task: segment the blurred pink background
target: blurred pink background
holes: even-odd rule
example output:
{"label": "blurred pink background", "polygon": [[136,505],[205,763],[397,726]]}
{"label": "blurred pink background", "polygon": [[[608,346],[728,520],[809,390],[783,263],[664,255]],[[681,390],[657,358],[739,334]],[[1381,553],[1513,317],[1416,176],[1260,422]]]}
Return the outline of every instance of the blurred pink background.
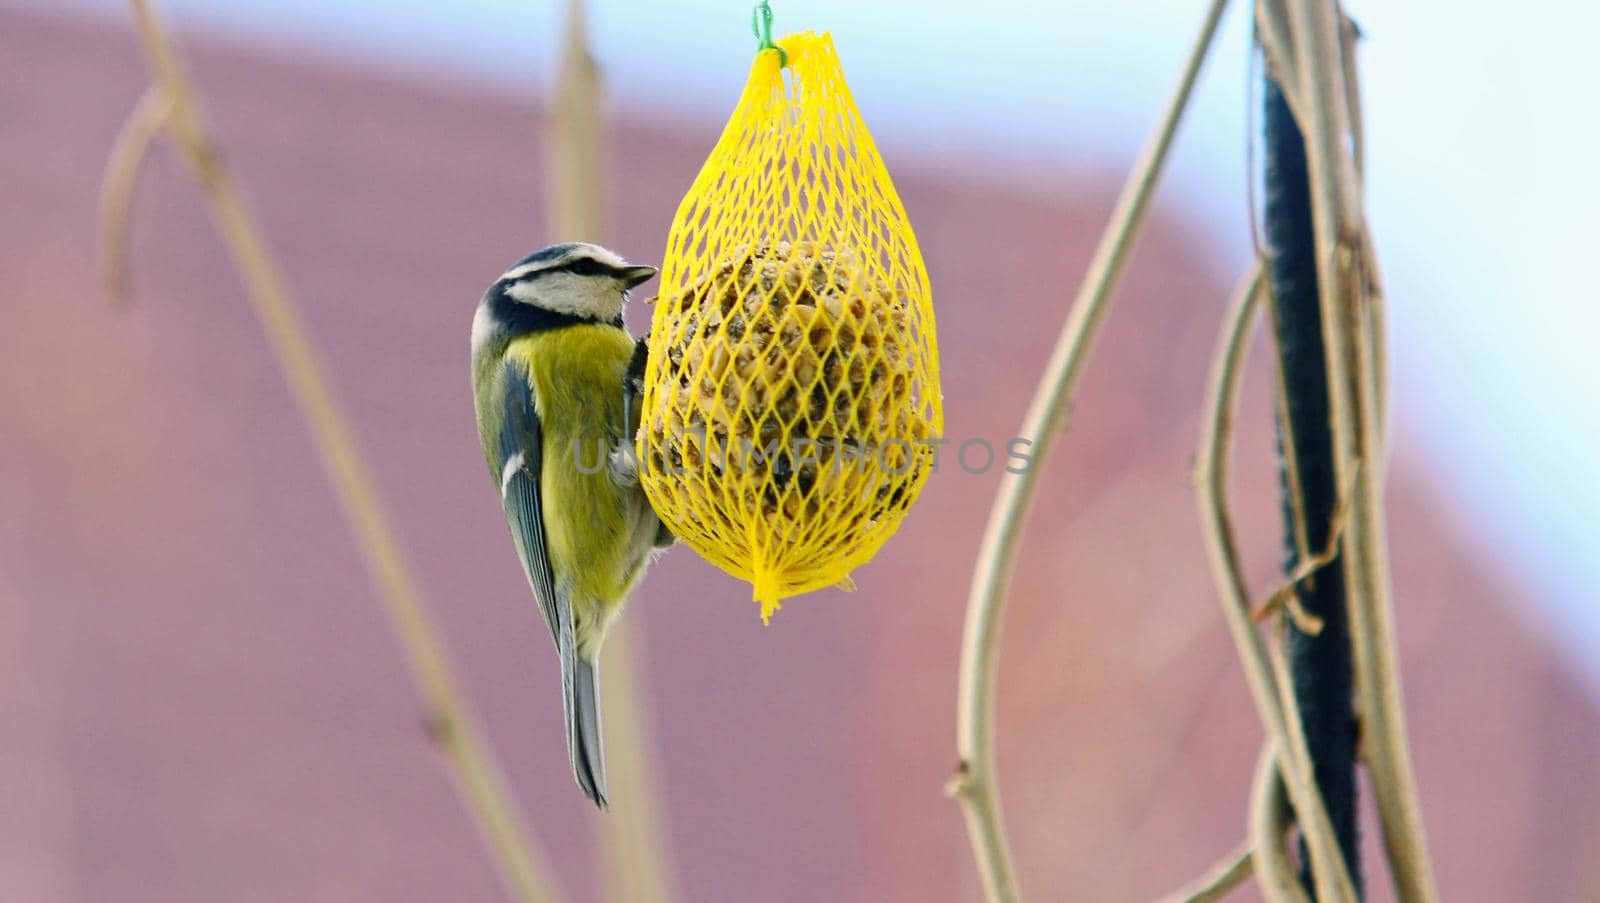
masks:
{"label": "blurred pink background", "polygon": [[[133,250],[136,303],[113,310],[101,295],[94,230],[97,183],[112,136],[146,81],[129,31],[0,7],[0,707],[0,901],[500,900],[498,881],[423,732],[408,676],[310,445],[198,195],[171,154],[158,153],[142,183]],[[594,899],[596,814],[576,790],[565,763],[554,661],[478,456],[466,367],[468,326],[477,295],[508,262],[558,237],[543,232],[541,122],[537,109],[486,92],[359,74],[194,40],[191,58],[227,154],[283,262],[478,709],[571,898]],[[1259,731],[1206,571],[1189,478],[1206,363],[1232,275],[1197,251],[1187,223],[1167,218],[1146,234],[1042,489],[1006,622],[999,729],[1006,812],[1024,889],[1038,900],[1143,900],[1174,888],[1238,843]],[[967,475],[948,456],[902,531],[857,578],[861,591],[796,598],[763,630],[746,589],[679,547],[650,576],[627,613],[645,648],[647,711],[681,900],[978,900],[960,813],[941,791],[954,763],[955,672],[967,579],[998,474]],[[1444,900],[1600,900],[1588,863],[1600,844],[1596,704],[1518,616],[1533,601],[1461,530],[1463,516],[1412,448],[1396,449],[1390,502],[1399,627],[1419,780]],[[908,166],[895,173],[936,285],[949,437],[1003,443],[1011,436],[1114,194],[1117,176],[1083,182],[1070,207]],[[716,132],[710,121],[671,130],[616,121],[606,243],[639,261],[659,261],[667,220]],[[1244,400],[1235,479],[1239,530],[1255,588],[1273,582],[1278,551],[1267,360],[1257,354]]]}

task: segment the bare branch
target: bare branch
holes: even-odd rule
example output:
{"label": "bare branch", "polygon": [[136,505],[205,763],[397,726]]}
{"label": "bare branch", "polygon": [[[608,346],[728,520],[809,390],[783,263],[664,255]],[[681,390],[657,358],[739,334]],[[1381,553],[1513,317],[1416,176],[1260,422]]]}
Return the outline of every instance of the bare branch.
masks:
{"label": "bare branch", "polygon": [[1310,853],[1319,901],[1354,901],[1355,894],[1322,799],[1313,778],[1303,736],[1295,736],[1293,705],[1285,707],[1282,695],[1287,689],[1276,675],[1265,644],[1250,618],[1250,597],[1238,562],[1226,500],[1226,470],[1233,411],[1236,404],[1245,336],[1266,284],[1264,267],[1258,259],[1234,296],[1219,343],[1210,380],[1196,471],[1202,522],[1213,572],[1228,625],[1269,742],[1279,753],[1280,766]]}
{"label": "bare branch", "polygon": [[964,631],[959,678],[957,743],[960,765],[947,790],[961,805],[986,894],[991,903],[1014,901],[1018,895],[1003,825],[994,762],[994,706],[1000,624],[1005,593],[1014,567],[1022,527],[1042,465],[1067,416],[1067,407],[1146,213],[1150,199],[1227,0],[1212,0],[1178,81],[1159,122],[1128,179],[1058,340],[1018,435],[1030,441],[1035,465],[1003,482],[991,514],[975,568]]}
{"label": "bare branch", "polygon": [[1355,479],[1344,558],[1361,729],[1361,753],[1372,781],[1397,894],[1402,901],[1431,901],[1437,898],[1422,822],[1401,697],[1388,570],[1386,530],[1382,500],[1383,470],[1382,402],[1377,398],[1381,369],[1372,358],[1382,347],[1382,338],[1372,332],[1382,320],[1363,313],[1364,279],[1359,278],[1358,256],[1367,241],[1360,203],[1360,184],[1350,152],[1351,116],[1339,36],[1341,19],[1334,0],[1289,0],[1291,27],[1306,115],[1302,121],[1312,193],[1321,312],[1326,349],[1336,472],[1341,485]]}
{"label": "bare branch", "polygon": [[1164,898],[1162,903],[1212,903],[1223,898],[1246,881],[1253,872],[1253,856],[1248,839],[1217,862],[1190,885]]}
{"label": "bare branch", "polygon": [[599,867],[606,898],[614,903],[668,903],[675,898],[676,875],[672,866],[659,783],[653,759],[656,748],[643,703],[641,688],[647,685],[641,673],[644,632],[641,620],[621,619],[608,630],[603,654],[606,673],[601,688],[608,740],[616,740],[605,753],[609,784],[616,802],[599,824]]}
{"label": "bare branch", "polygon": [[[1302,582],[1333,562],[1339,552],[1341,538],[1348,519],[1350,488],[1342,491],[1330,521],[1327,541],[1322,549],[1312,556],[1302,555],[1299,563],[1272,594],[1252,612],[1252,619],[1258,623],[1284,608],[1298,628],[1307,634],[1315,635],[1321,631],[1323,623],[1321,618],[1301,608],[1296,588]],[[1294,466],[1286,463],[1286,467]]]}
{"label": "bare branch", "polygon": [[1303,103],[1299,96],[1298,65],[1293,50],[1288,12],[1283,0],[1256,0],[1255,13],[1255,35],[1264,52],[1265,63],[1274,79],[1282,87],[1285,99],[1296,121],[1302,120],[1301,110]]}
{"label": "bare branch", "polygon": [[132,211],[138,179],[150,150],[168,122],[171,110],[166,94],[158,84],[152,84],[144,91],[116,136],[104,170],[99,207],[99,228],[102,272],[107,295],[114,302],[125,302],[131,294],[128,259]]}
{"label": "bare branch", "polygon": [[173,46],[146,0],[129,0],[141,40],[170,108],[174,137],[206,195],[214,221],[247,289],[247,294],[317,448],[344,515],[359,544],[421,698],[424,721],[491,853],[510,895],[526,903],[557,899],[549,869],[515,805],[512,791],[466,701],[383,506],[348,422],[334,397],[331,384],[276,265],[214,147]]}
{"label": "bare branch", "polygon": [[[601,704],[611,740],[606,759],[614,808],[598,824],[599,871],[606,899],[619,903],[669,903],[673,898],[674,878],[661,799],[661,785],[652,766],[655,748],[642,703],[642,681],[639,668],[645,635],[642,622],[624,617],[609,629],[603,651],[605,678],[601,683]],[[562,49],[549,116],[546,190],[548,231],[565,239],[599,241],[603,233],[603,178],[607,148],[603,121],[604,95],[602,76],[591,52],[583,0],[568,0]]]}
{"label": "bare branch", "polygon": [[1340,59],[1355,173],[1358,178],[1364,181],[1365,171],[1365,140],[1361,93],[1358,75],[1357,54],[1361,34],[1355,22],[1340,10],[1339,15],[1339,39]]}
{"label": "bare branch", "polygon": [[1253,780],[1250,804],[1249,831],[1259,889],[1270,903],[1310,903],[1287,851],[1286,844],[1291,823],[1288,803],[1272,746],[1270,742],[1263,745]]}
{"label": "bare branch", "polygon": [[604,109],[600,71],[590,49],[583,0],[567,0],[562,48],[549,115],[550,136],[547,145],[547,189],[549,222],[555,233],[572,240],[598,241],[602,233],[602,180],[605,169],[605,139],[601,115]]}

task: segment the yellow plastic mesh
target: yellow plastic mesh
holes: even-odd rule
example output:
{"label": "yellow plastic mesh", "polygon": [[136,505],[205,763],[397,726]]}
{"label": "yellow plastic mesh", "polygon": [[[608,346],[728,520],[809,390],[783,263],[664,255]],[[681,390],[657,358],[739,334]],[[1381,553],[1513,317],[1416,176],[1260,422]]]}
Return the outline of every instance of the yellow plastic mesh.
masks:
{"label": "yellow plastic mesh", "polygon": [[699,554],[752,586],[765,621],[786,597],[847,581],[851,570],[869,560],[899,525],[931,470],[942,414],[934,317],[927,273],[900,199],[849,93],[829,35],[805,32],[780,39],[789,64],[785,71],[775,50],[759,52],[740,102],[674,217],[653,317],[638,439],[644,490],[664,522]]}

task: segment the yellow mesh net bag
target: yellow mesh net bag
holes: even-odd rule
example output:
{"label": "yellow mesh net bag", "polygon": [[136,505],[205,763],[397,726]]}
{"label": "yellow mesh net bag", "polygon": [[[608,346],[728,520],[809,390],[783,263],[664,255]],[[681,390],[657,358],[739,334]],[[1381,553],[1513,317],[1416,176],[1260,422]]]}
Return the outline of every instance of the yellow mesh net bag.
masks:
{"label": "yellow mesh net bag", "polygon": [[665,524],[703,557],[751,585],[766,621],[784,598],[849,580],[850,571],[869,560],[899,525],[933,467],[933,439],[943,432],[937,349],[929,280],[902,204],[846,85],[830,34],[789,35],[758,54],[741,100],[674,217],[653,314],[638,444],[644,490]]}

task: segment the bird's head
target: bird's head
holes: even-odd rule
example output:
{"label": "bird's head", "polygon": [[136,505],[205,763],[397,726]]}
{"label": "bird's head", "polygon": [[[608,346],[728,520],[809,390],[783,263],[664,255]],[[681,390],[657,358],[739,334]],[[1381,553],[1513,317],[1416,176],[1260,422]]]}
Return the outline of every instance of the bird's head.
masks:
{"label": "bird's head", "polygon": [[507,269],[486,292],[474,330],[474,345],[477,349],[490,331],[522,332],[542,324],[554,325],[575,320],[620,324],[624,302],[629,290],[656,275],[656,267],[629,264],[617,253],[593,244],[572,242],[552,245],[530,254]]}

